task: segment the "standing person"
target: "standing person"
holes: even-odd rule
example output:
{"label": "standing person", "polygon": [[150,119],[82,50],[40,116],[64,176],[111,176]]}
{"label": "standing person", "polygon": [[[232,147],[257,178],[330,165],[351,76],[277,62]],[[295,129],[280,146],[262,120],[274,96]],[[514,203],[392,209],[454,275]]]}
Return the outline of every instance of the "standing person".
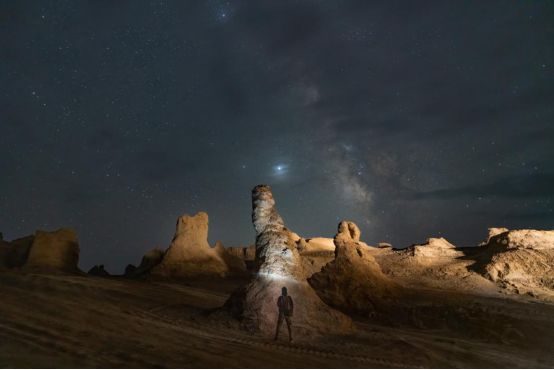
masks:
{"label": "standing person", "polygon": [[292,298],[288,295],[286,287],[282,287],[282,295],[278,297],[277,301],[277,305],[279,310],[279,314],[277,324],[276,332],[274,340],[277,340],[278,338],[280,327],[285,319],[288,330],[289,336],[289,342],[292,342],[291,322],[291,318],[293,314],[294,307]]}

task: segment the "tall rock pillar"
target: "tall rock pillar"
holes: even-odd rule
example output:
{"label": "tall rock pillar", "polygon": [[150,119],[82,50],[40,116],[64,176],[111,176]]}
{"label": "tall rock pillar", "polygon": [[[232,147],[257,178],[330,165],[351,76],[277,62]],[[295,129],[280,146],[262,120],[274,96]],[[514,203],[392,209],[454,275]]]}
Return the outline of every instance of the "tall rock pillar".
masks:
{"label": "tall rock pillar", "polygon": [[295,304],[293,321],[293,335],[297,337],[306,337],[322,334],[343,334],[353,330],[353,325],[349,317],[327,306],[317,295],[305,279],[299,254],[294,241],[293,233],[286,228],[282,219],[275,207],[275,202],[270,187],[266,185],[258,185],[252,191],[252,202],[253,208],[252,219],[256,235],[256,259],[258,270],[249,283],[234,293],[229,299],[226,305],[236,316],[240,318],[245,328],[271,335],[275,332],[278,315],[277,300],[281,292],[282,287],[286,287]]}

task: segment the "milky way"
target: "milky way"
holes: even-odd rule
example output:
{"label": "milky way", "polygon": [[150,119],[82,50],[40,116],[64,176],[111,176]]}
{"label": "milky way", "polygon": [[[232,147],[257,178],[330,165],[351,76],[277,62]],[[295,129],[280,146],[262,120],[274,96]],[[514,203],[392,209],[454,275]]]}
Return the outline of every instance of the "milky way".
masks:
{"label": "milky way", "polygon": [[332,236],[341,218],[357,222],[367,243],[387,241],[399,247],[440,235],[459,245],[475,244],[485,237],[487,227],[553,228],[554,216],[554,7],[551,2],[438,2],[201,1],[197,2],[139,1],[1,1],[0,6],[0,173],[0,230],[8,240],[43,229],[71,226],[79,232],[82,268],[101,262],[111,271],[121,271],[127,263],[137,263],[146,249],[169,245],[177,215],[205,210],[210,216],[210,243],[220,240],[226,245],[252,244],[250,189],[258,183],[270,183],[286,225],[303,236]]}

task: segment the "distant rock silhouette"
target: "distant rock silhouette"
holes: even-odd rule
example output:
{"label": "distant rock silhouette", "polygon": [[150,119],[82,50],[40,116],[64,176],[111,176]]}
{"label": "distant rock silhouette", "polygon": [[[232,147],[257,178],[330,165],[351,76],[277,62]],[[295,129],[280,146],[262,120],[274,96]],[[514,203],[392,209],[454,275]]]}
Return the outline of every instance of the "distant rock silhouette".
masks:
{"label": "distant rock silhouette", "polygon": [[128,264],[125,268],[124,272],[124,276],[129,277],[133,277],[135,276],[135,272],[137,268],[136,266],[132,264]]}
{"label": "distant rock silhouette", "polygon": [[106,277],[111,275],[105,270],[105,269],[104,265],[94,265],[87,273],[87,274],[95,276]]}
{"label": "distant rock silhouette", "polygon": [[71,229],[64,228],[50,232],[38,230],[36,233],[29,251],[24,267],[30,269],[51,269],[69,272],[74,272],[79,271],[77,266],[79,258],[79,246],[76,232]]}
{"label": "distant rock silhouette", "polygon": [[0,267],[11,268],[15,268],[22,267],[25,263],[28,257],[29,251],[34,239],[34,235],[30,235],[25,237],[19,238],[9,242],[4,240],[0,241]]}
{"label": "distant rock silhouette", "polygon": [[147,251],[143,257],[139,266],[137,267],[131,264],[126,266],[125,272],[125,276],[130,277],[134,277],[145,276],[149,274],[153,268],[161,263],[165,254],[165,252],[161,249],[156,247],[154,249]]}

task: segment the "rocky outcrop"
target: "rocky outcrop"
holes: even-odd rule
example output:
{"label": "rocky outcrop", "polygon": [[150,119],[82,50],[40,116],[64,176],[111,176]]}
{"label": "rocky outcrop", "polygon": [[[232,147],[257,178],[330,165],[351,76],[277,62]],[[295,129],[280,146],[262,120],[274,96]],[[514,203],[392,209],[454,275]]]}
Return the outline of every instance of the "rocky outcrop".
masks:
{"label": "rocky outcrop", "polygon": [[124,272],[124,276],[129,277],[135,277],[135,272],[137,268],[136,266],[132,264],[128,264],[125,268]]}
{"label": "rocky outcrop", "polygon": [[338,231],[334,239],[335,249],[335,259],[326,265],[320,272],[313,275],[308,281],[326,303],[347,312],[351,312],[359,314],[373,314],[379,310],[384,311],[383,302],[394,298],[397,294],[398,286],[384,274],[375,259],[369,252],[369,247],[359,241],[360,235],[358,227],[353,223],[348,221],[344,221],[339,224]]}
{"label": "rocky outcrop", "polygon": [[500,228],[496,227],[492,228],[488,228],[488,236],[486,241],[481,243],[480,245],[487,245],[493,237],[502,233],[509,231],[507,228],[499,227]]}
{"label": "rocky outcrop", "polygon": [[31,269],[48,269],[59,270],[69,272],[73,272],[78,271],[79,247],[76,231],[69,229],[63,228],[56,231],[49,232],[39,230],[36,232],[26,261],[24,267]]}
{"label": "rocky outcrop", "polygon": [[94,265],[87,273],[87,274],[95,276],[106,277],[111,275],[105,270],[105,269],[104,265]]}
{"label": "rocky outcrop", "polygon": [[208,215],[204,212],[200,212],[194,216],[185,215],[180,217],[177,222],[175,235],[170,246],[164,254],[162,261],[151,270],[152,275],[175,278],[186,278],[212,276],[217,276],[221,277],[226,276],[228,272],[228,268],[221,256],[208,243]]}
{"label": "rocky outcrop", "polygon": [[441,237],[442,238],[429,238],[425,244],[421,244],[415,245],[408,247],[407,251],[411,253],[416,257],[421,257],[439,260],[444,259],[448,259],[453,258],[462,257],[464,254],[452,244],[445,239]]}
{"label": "rocky outcrop", "polygon": [[486,259],[481,259],[476,265],[479,272],[502,288],[514,293],[538,296],[547,295],[554,299],[554,231],[528,230],[508,230],[497,233],[490,237],[487,244],[481,247],[485,250]]}
{"label": "rocky outcrop", "polygon": [[296,242],[297,248],[300,254],[305,276],[307,278],[320,271],[324,266],[335,258],[335,247],[332,238],[315,237],[306,239],[301,238]]}
{"label": "rocky outcrop", "polygon": [[361,232],[357,225],[351,221],[340,221],[338,228],[338,233],[335,237],[335,246],[338,237],[341,240],[346,240],[355,242],[360,241]]}
{"label": "rocky outcrop", "polygon": [[256,248],[255,245],[251,245],[247,247],[226,247],[225,249],[226,253],[230,254],[239,258],[246,262],[249,261],[254,261],[255,259],[255,252]]}
{"label": "rocky outcrop", "polygon": [[161,263],[164,257],[165,253],[162,249],[157,247],[153,249],[148,251],[147,251],[143,257],[139,266],[137,267],[131,264],[127,265],[125,271],[124,275],[128,277],[140,277],[148,275],[152,270],[153,268]]}
{"label": "rocky outcrop", "polygon": [[272,335],[275,330],[278,313],[276,302],[281,292],[282,287],[287,287],[290,296],[296,301],[294,319],[294,331],[297,337],[305,337],[325,333],[345,333],[353,329],[353,324],[348,317],[332,309],[323,303],[306,280],[300,256],[295,243],[299,238],[285,227],[283,220],[275,208],[275,202],[270,187],[266,185],[257,185],[252,192],[253,211],[252,219],[256,234],[256,263],[258,267],[256,276],[248,284],[232,294],[225,306],[229,310],[240,319],[244,327],[249,330],[260,331],[267,335]]}
{"label": "rocky outcrop", "polygon": [[228,275],[238,276],[247,274],[247,269],[246,264],[244,259],[236,255],[229,250],[232,248],[225,248],[219,240],[214,247],[217,254],[222,258],[226,265],[228,269]]}
{"label": "rocky outcrop", "polygon": [[34,239],[34,235],[30,235],[25,237],[16,239],[10,242],[2,240],[0,243],[0,267],[11,268],[15,268],[22,267],[25,263],[28,257],[29,251]]}

